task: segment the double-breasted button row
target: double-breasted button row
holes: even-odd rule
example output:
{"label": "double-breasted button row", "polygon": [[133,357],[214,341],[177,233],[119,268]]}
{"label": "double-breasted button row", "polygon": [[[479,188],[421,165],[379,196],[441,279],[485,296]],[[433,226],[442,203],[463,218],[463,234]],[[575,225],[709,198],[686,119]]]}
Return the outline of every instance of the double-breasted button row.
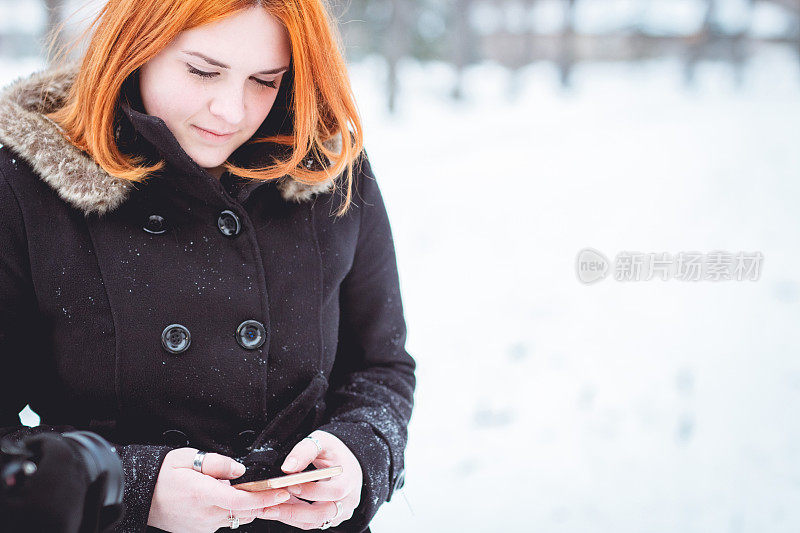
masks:
{"label": "double-breasted button row", "polygon": [[[175,448],[187,447],[191,445],[191,441],[186,433],[178,429],[167,429],[161,433],[161,444]],[[253,445],[258,435],[256,431],[248,429],[240,432],[234,439],[233,443],[236,453],[244,455],[253,450]]]}
{"label": "double-breasted button row", "polygon": [[[224,210],[218,215],[217,222],[217,227],[222,234],[228,237],[234,237],[240,234],[242,227],[240,219],[236,213],[230,210]],[[156,214],[151,214],[146,218],[143,228],[145,232],[156,235],[165,234],[168,228],[166,220],[163,216]]]}
{"label": "double-breasted button row", "polygon": [[[266,329],[262,323],[254,320],[246,320],[237,327],[236,334],[236,340],[244,349],[254,350],[259,348],[264,344],[267,335]],[[171,324],[165,328],[162,332],[161,338],[163,347],[169,352],[175,354],[179,354],[187,350],[191,343],[191,335],[189,329],[180,324]]]}

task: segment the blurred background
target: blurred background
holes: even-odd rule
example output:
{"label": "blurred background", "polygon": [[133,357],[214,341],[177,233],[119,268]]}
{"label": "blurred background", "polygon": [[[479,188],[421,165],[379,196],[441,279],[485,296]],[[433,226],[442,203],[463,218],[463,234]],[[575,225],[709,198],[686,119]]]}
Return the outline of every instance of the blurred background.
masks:
{"label": "blurred background", "polygon": [[[409,332],[407,349],[418,361],[418,387],[406,458],[406,484],[372,522],[375,533],[418,531],[677,532],[797,532],[800,521],[800,211],[800,0],[355,0],[329,4],[342,32],[353,86],[365,125],[366,145],[392,221]],[[613,260],[619,253],[742,252],[763,254],[757,280],[619,280],[612,273],[593,284],[582,284],[576,273],[577,254],[589,246]],[[43,35],[64,17],[90,18],[103,2],[1,1],[0,6],[0,80],[5,84],[46,65]],[[23,411],[23,420],[35,424],[35,415]]]}

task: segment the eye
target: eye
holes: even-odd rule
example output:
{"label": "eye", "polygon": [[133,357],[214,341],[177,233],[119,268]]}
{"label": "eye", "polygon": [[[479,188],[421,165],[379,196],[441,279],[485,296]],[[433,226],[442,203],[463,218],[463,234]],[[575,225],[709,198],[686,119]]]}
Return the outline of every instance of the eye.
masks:
{"label": "eye", "polygon": [[277,88],[276,80],[268,81],[262,80],[255,78],[254,79],[255,81],[261,85],[265,87]]}
{"label": "eye", "polygon": [[204,78],[210,78],[215,76],[219,73],[201,71],[195,68],[188,64],[187,65],[188,69],[190,73],[197,75]]}
{"label": "eye", "polygon": [[[206,79],[214,77],[219,74],[215,72],[207,72],[199,70],[188,64],[187,65],[189,72],[202,78]],[[260,86],[264,87],[277,88],[277,80],[268,81],[255,78],[253,78]]]}

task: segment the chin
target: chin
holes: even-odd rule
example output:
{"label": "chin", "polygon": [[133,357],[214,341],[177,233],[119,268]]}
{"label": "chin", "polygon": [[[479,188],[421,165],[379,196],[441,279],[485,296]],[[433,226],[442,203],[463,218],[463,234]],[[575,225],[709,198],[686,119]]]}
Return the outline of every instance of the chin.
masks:
{"label": "chin", "polygon": [[204,158],[202,155],[195,156],[190,154],[193,160],[200,166],[204,168],[214,168],[220,166],[225,163],[228,157],[221,157],[209,158],[207,153]]}

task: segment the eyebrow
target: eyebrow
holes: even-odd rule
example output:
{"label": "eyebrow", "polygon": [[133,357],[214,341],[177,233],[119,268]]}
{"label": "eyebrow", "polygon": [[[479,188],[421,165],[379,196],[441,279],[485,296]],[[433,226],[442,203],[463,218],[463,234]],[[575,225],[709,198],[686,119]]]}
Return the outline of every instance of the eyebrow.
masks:
{"label": "eyebrow", "polygon": [[[230,69],[230,67],[225,64],[207,56],[199,52],[187,50],[182,50],[184,53],[198,57],[202,59],[208,63],[215,66],[226,69]],[[255,74],[276,74],[288,70],[289,66],[284,66],[271,69],[263,70]]]}

